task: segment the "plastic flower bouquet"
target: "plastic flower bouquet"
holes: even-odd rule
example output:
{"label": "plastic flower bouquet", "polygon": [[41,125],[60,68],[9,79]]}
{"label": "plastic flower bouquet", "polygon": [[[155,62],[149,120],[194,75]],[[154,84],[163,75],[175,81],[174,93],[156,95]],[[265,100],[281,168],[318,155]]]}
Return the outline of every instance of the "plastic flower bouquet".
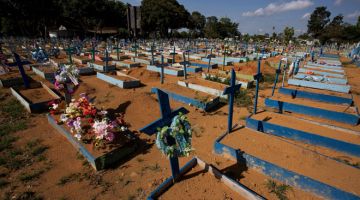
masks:
{"label": "plastic flower bouquet", "polygon": [[[123,114],[118,114],[116,118],[112,121],[108,116],[107,111],[97,109],[94,104],[90,102],[88,97],[84,94],[81,94],[79,100],[72,99],[71,104],[70,102],[59,116],[58,123],[66,125],[70,130],[74,137],[83,142],[87,144],[92,143],[96,149],[105,148],[107,144],[109,144],[116,140],[118,134],[124,133],[128,130],[127,125],[123,118]],[[56,105],[52,107],[53,113],[59,113],[56,109],[57,104],[53,104]]]}
{"label": "plastic flower bouquet", "polygon": [[60,91],[65,91],[71,94],[74,93],[75,88],[79,83],[78,84],[79,71],[76,66],[72,65],[62,65],[59,69],[55,74],[55,82],[54,84],[56,89]]}

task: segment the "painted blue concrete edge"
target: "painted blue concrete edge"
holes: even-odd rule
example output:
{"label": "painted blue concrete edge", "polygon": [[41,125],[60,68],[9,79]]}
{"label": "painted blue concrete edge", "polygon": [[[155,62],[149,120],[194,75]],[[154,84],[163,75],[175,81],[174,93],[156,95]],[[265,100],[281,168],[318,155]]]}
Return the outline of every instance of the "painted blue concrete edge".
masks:
{"label": "painted blue concrete edge", "polygon": [[[172,176],[168,178],[153,191],[150,194],[147,198],[147,200],[157,199],[160,195],[164,193],[164,191],[165,191],[173,185],[174,185],[173,178]],[[182,176],[188,172],[194,167],[197,165],[197,160],[198,159],[194,158],[189,161],[181,168],[179,173],[179,177]]]}
{"label": "painted blue concrete edge", "polygon": [[140,81],[138,80],[128,81],[124,81],[108,76],[105,74],[98,72],[97,73],[97,78],[98,78],[104,81],[113,85],[115,85],[121,88],[127,89],[128,88],[132,88],[140,86]]}
{"label": "painted blue concrete edge", "polygon": [[325,147],[351,155],[355,156],[360,157],[360,145],[358,145],[338,140],[306,132],[286,127],[271,123],[250,118],[246,118],[246,127],[262,132],[278,136],[287,138],[305,143]]}
{"label": "painted blue concrete edge", "polygon": [[[165,67],[164,68],[164,73],[170,75],[179,76],[183,76],[184,74],[184,70],[178,70],[172,69]],[[148,65],[146,70],[153,71],[161,73],[161,67],[159,66],[152,65]]]}
{"label": "painted blue concrete edge", "polygon": [[323,102],[338,104],[347,104],[351,105],[353,102],[354,101],[350,98],[346,98],[337,96],[322,94],[304,91],[291,89],[281,87],[281,88],[278,89],[279,92],[286,95],[290,95],[296,98],[303,98],[315,100]]}
{"label": "painted blue concrete edge", "polygon": [[[190,104],[205,111],[207,111],[214,107],[220,103],[220,98],[218,97],[214,97],[212,101],[209,101],[205,103],[203,103],[198,100],[184,96],[177,94],[166,90],[160,89],[164,92],[167,93],[169,97],[175,100],[186,104]],[[156,90],[159,88],[152,88],[151,91],[151,93],[156,93]]]}
{"label": "painted blue concrete edge", "polygon": [[281,114],[284,111],[288,111],[307,115],[331,120],[340,122],[353,125],[357,125],[359,121],[359,116],[346,113],[339,112],[322,109],[313,107],[296,104],[285,102],[274,100],[267,98],[265,100],[265,106],[272,108],[278,109]]}
{"label": "painted blue concrete edge", "polygon": [[325,83],[309,81],[294,79],[288,79],[288,84],[291,85],[306,87],[314,88],[319,89],[332,91],[344,93],[349,93],[350,91],[350,86],[348,85],[341,85]]}
{"label": "painted blue concrete edge", "polygon": [[173,118],[174,117],[180,113],[187,114],[189,111],[184,108],[185,107],[180,107],[175,110],[168,116],[164,118],[159,118],[155,121],[145,126],[138,131],[143,132],[149,135],[152,135],[156,133],[157,132],[157,128],[160,128],[170,123]]}
{"label": "painted blue concrete edge", "polygon": [[91,165],[95,168],[95,157],[91,155],[91,153],[90,152],[86,150],[86,148],[73,138],[73,136],[64,128],[58,125],[54,119],[50,114],[47,114],[47,117],[48,121],[52,127],[53,127],[61,134],[66,137],[69,142],[78,150],[80,151],[82,155],[86,158]]}
{"label": "painted blue concrete edge", "polygon": [[245,163],[249,167],[254,168],[264,174],[279,181],[283,182],[289,185],[314,194],[326,198],[330,199],[334,199],[351,200],[360,199],[359,197],[351,193],[346,192],[342,190],[318,181],[311,178],[288,170],[278,166],[272,163],[268,162],[246,153],[242,152],[238,149],[233,148],[219,142],[229,133],[225,133],[216,140],[214,144],[214,153],[220,155],[226,154],[231,156],[239,162]]}
{"label": "painted blue concrete edge", "polygon": [[[53,117],[49,114],[47,114],[47,117],[48,121],[52,127],[56,129],[59,133],[66,137],[69,142],[85,157],[95,170],[100,170],[104,169],[115,162],[116,162],[121,159],[125,156],[136,150],[135,137],[131,132],[127,133],[126,132],[128,139],[129,137],[131,141],[127,144],[122,147],[113,150],[109,152],[107,152],[102,155],[98,157],[94,157],[82,144],[73,137],[71,133],[70,133],[63,127],[57,124]],[[131,147],[128,146],[130,145]]]}

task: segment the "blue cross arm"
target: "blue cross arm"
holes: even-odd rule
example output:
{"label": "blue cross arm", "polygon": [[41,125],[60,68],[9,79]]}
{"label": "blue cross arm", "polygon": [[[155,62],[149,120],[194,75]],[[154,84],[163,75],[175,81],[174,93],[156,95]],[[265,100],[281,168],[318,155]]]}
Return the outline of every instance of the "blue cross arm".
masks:
{"label": "blue cross arm", "polygon": [[183,107],[181,107],[171,112],[167,117],[163,118],[162,117],[151,123],[140,129],[140,132],[146,133],[148,135],[152,135],[157,132],[157,129],[165,126],[169,126],[171,123],[173,118],[180,113],[186,114],[190,112],[189,111]]}
{"label": "blue cross arm", "polygon": [[[7,63],[6,65],[10,67],[17,66],[19,65],[15,62],[11,63]],[[27,65],[32,64],[30,61],[26,60],[21,62],[23,66],[24,65]]]}
{"label": "blue cross arm", "polygon": [[232,87],[228,87],[224,89],[223,95],[230,94],[236,93],[235,92],[240,90],[241,86],[241,84],[238,84]]}
{"label": "blue cross arm", "polygon": [[187,114],[189,111],[183,107],[181,107],[173,111],[171,111],[169,99],[168,94],[159,89],[155,89],[158,97],[160,108],[161,114],[161,118],[160,118],[153,122],[140,129],[140,132],[143,132],[149,135],[151,135],[157,132],[157,129],[165,126],[169,126],[171,123],[173,118],[180,113]]}
{"label": "blue cross arm", "polygon": [[260,80],[262,77],[262,73],[259,73],[253,76],[254,78],[254,80]]}

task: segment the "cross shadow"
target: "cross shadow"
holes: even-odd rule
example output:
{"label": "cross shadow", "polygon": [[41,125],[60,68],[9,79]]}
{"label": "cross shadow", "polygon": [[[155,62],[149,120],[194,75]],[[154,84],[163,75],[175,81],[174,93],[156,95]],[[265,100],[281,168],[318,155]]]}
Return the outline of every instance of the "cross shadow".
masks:
{"label": "cross shadow", "polygon": [[242,174],[248,170],[248,168],[246,164],[246,160],[243,155],[244,153],[243,151],[237,150],[236,156],[237,162],[234,164],[230,166],[224,168],[220,170],[221,172],[230,178],[236,181],[238,181],[245,177]]}
{"label": "cross shadow", "polygon": [[154,144],[153,142],[148,142],[151,140],[145,140],[141,139],[136,135],[140,134],[136,131],[132,131],[131,134],[134,140],[134,142],[135,143],[131,144],[135,146],[135,151],[124,157],[118,161],[108,166],[107,169],[115,169],[123,165],[130,160],[134,158],[138,155],[142,155],[147,154]]}
{"label": "cross shadow", "polygon": [[120,113],[124,113],[125,115],[126,111],[126,110],[131,103],[131,101],[127,101],[123,103],[118,106],[117,108],[113,109],[111,108],[107,109],[108,115],[110,119],[114,119],[116,118],[116,114]]}

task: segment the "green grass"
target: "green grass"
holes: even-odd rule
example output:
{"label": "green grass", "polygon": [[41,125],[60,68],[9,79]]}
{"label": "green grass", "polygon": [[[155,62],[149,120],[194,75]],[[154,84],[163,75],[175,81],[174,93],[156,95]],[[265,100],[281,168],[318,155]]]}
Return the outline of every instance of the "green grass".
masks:
{"label": "green grass", "polygon": [[279,185],[273,180],[267,180],[266,185],[266,186],[270,193],[274,193],[277,197],[280,200],[286,200],[289,198],[286,195],[287,191],[292,189],[291,186],[284,184],[279,184]]}
{"label": "green grass", "polygon": [[25,182],[31,181],[39,178],[45,171],[43,170],[35,170],[33,171],[32,171],[28,173],[24,173],[20,174],[18,178],[19,178],[20,181]]}
{"label": "green grass", "polygon": [[252,100],[252,96],[249,91],[250,90],[245,89],[241,89],[240,91],[235,94],[235,103],[237,106],[241,106],[246,107],[251,106],[253,104]]}
{"label": "green grass", "polygon": [[58,185],[62,186],[67,184],[68,183],[75,181],[79,181],[81,178],[81,173],[72,173],[72,174],[65,176],[60,179],[57,184]]}
{"label": "green grass", "polygon": [[275,79],[275,75],[267,74],[263,74],[262,82],[267,83],[274,83]]}
{"label": "green grass", "polygon": [[48,148],[47,146],[39,146],[35,147],[35,148],[31,150],[31,155],[34,156],[38,156],[44,153]]}
{"label": "green grass", "polygon": [[2,188],[6,187],[9,183],[8,181],[2,178],[0,180],[0,188]]}

